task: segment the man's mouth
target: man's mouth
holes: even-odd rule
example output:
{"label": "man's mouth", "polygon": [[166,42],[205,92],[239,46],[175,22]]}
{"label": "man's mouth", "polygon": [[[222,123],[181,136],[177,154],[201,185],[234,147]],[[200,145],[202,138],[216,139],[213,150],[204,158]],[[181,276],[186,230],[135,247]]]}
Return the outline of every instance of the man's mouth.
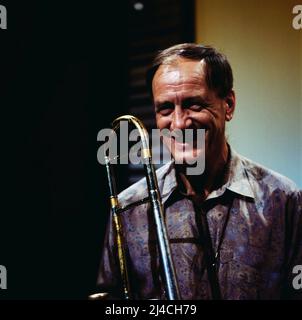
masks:
{"label": "man's mouth", "polygon": [[[196,148],[203,145],[202,141],[199,140],[201,139],[205,139],[208,132],[208,129],[204,128],[199,128],[204,131],[204,136],[198,132],[198,129],[194,130],[195,129],[186,129],[181,131],[175,132],[174,132],[165,137],[168,142],[170,139],[170,143],[174,145],[176,149],[182,150]],[[191,130],[191,132],[186,134],[184,130]]]}

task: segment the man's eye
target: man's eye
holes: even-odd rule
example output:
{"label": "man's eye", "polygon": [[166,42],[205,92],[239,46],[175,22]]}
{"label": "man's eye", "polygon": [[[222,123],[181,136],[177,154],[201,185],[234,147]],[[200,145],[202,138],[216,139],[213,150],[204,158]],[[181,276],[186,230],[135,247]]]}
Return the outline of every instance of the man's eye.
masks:
{"label": "man's eye", "polygon": [[173,112],[173,107],[168,105],[164,106],[163,106],[159,108],[157,112],[161,115],[164,116],[166,116]]}
{"label": "man's eye", "polygon": [[170,114],[172,112],[172,108],[168,108],[170,109],[163,109],[158,112],[163,116],[166,116]]}
{"label": "man's eye", "polygon": [[193,111],[196,111],[197,112],[202,110],[202,106],[195,104],[192,105],[188,108]]}

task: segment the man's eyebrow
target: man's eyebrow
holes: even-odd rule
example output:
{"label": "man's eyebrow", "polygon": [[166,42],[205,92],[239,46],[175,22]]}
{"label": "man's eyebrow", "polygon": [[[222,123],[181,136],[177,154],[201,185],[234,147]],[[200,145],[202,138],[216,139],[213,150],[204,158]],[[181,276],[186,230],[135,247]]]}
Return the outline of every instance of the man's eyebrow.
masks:
{"label": "man's eyebrow", "polygon": [[183,99],[183,104],[193,103],[204,104],[208,104],[209,102],[207,98],[204,98],[200,96],[192,96],[194,97],[190,97]]}
{"label": "man's eyebrow", "polygon": [[164,107],[168,107],[167,106],[171,107],[175,104],[172,102],[167,100],[164,100],[160,101],[155,101],[154,104],[156,109],[158,110]]}
{"label": "man's eyebrow", "polygon": [[[207,97],[204,98],[198,95],[196,96],[190,96],[182,100],[182,105],[186,105],[195,103],[204,105],[208,105],[209,103],[209,99],[208,101]],[[160,110],[164,108],[169,107],[169,108],[174,106],[174,103],[168,100],[157,100],[159,101],[154,101],[154,105],[156,110]]]}

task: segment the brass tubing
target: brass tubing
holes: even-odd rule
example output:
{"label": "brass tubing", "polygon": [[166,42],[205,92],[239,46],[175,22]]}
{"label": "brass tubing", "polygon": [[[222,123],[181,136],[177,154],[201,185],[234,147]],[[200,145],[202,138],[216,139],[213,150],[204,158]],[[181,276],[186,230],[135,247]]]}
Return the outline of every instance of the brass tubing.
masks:
{"label": "brass tubing", "polygon": [[[154,166],[152,162],[152,153],[149,147],[149,138],[147,130],[141,121],[136,117],[129,115],[124,115],[114,120],[112,124],[114,131],[117,131],[120,126],[121,121],[125,120],[133,124],[138,130],[141,138],[142,148],[141,156],[142,156],[147,183],[149,197],[155,221],[160,259],[162,266],[164,277],[165,291],[167,300],[180,300],[180,295],[178,285],[167,232],[164,220],[163,207],[161,201],[161,196],[158,188],[158,184]],[[125,292],[130,292],[130,290],[125,287],[129,282],[125,256],[123,252],[124,248],[120,222],[119,217],[119,208],[114,175],[110,167],[110,161],[108,157],[106,157],[107,176],[108,176],[110,192],[113,217],[117,234],[117,241],[119,256],[120,269],[122,273],[122,278],[124,282],[124,288]]]}

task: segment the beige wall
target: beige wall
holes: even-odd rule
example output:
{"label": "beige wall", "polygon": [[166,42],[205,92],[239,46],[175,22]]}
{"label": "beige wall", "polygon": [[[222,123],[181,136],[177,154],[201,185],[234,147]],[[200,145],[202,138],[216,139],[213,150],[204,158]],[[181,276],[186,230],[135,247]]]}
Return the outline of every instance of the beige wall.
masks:
{"label": "beige wall", "polygon": [[[244,155],[269,167],[289,177],[302,187],[302,30],[293,30],[292,25],[292,9],[297,1],[281,0],[196,0],[196,42],[213,45],[222,51],[228,56],[233,68],[235,81],[234,86],[237,96],[237,107],[234,119],[228,126],[227,133],[229,140],[235,149]],[[302,5],[302,0],[298,1]]]}

